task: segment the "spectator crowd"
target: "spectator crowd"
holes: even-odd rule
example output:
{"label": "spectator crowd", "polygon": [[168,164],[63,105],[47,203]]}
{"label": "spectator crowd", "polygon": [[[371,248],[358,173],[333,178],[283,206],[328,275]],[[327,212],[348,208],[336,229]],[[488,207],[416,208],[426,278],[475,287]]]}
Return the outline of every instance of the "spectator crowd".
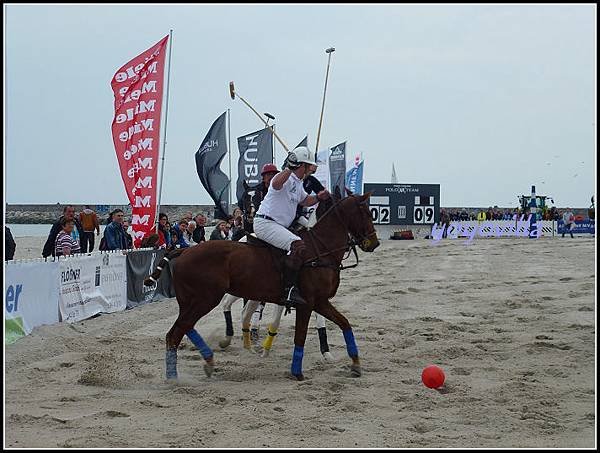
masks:
{"label": "spectator crowd", "polygon": [[[93,252],[96,240],[100,235],[100,225],[97,213],[87,205],[77,216],[73,205],[68,205],[63,208],[63,213],[52,226],[42,252],[43,258]],[[165,213],[159,213],[157,232],[142,240],[141,247],[165,248],[169,249],[192,247],[206,241],[205,232],[207,218],[202,212],[193,217],[191,212],[187,212],[176,222],[172,224]],[[103,235],[99,242],[98,249],[103,251],[116,250],[126,250],[134,248],[133,231],[122,209],[116,209],[109,213]],[[518,219],[529,216],[529,209],[501,209],[496,206],[487,210],[447,209],[441,208],[441,225],[456,221],[512,220],[516,214]],[[219,220],[208,240],[238,240],[244,236],[243,215],[241,209],[235,208],[232,215],[227,216],[227,220]],[[558,210],[555,206],[541,210],[538,215],[541,220],[563,220],[572,237],[571,231],[578,216],[574,216],[570,208]],[[5,260],[13,260],[16,248],[16,244],[9,228],[5,226]]]}

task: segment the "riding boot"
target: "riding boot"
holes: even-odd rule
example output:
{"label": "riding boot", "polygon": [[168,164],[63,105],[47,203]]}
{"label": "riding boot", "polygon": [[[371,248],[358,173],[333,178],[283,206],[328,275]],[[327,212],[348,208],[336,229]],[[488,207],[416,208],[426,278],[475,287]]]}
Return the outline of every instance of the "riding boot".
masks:
{"label": "riding boot", "polygon": [[301,297],[298,285],[298,280],[303,262],[302,255],[305,249],[303,241],[300,240],[292,242],[291,246],[291,253],[287,255],[285,260],[283,278],[284,276],[284,294],[283,298],[285,302],[287,311],[292,307],[299,305],[306,305],[306,301]]}

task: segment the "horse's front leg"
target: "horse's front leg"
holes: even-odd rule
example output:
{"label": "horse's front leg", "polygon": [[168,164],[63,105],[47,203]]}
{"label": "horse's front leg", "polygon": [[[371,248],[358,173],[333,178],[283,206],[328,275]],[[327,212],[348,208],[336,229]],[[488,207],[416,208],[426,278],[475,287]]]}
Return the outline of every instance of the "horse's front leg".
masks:
{"label": "horse's front leg", "polygon": [[223,306],[223,310],[226,323],[226,330],[225,337],[219,342],[219,346],[223,349],[229,346],[234,336],[234,332],[232,319],[231,312],[231,308],[232,304],[241,298],[228,294],[226,294],[223,298],[221,302]]}
{"label": "horse's front leg", "polygon": [[296,314],[295,329],[293,358],[291,368],[291,373],[296,379],[300,381],[304,380],[304,376],[302,372],[302,363],[304,351],[304,347],[310,318],[312,310],[307,306],[303,305],[296,308]]}
{"label": "horse's front leg", "polygon": [[358,349],[356,344],[351,326],[346,318],[327,300],[324,302],[319,303],[315,306],[314,310],[339,326],[343,333],[349,357],[352,359],[351,372],[352,376],[357,377],[361,376],[362,373],[359,358]]}
{"label": "horse's front leg", "polygon": [[272,320],[268,327],[267,335],[264,340],[262,344],[263,348],[262,357],[267,357],[271,350],[275,336],[277,335],[281,319],[282,314],[285,306],[280,305],[276,305],[272,316]]}
{"label": "horse's front leg", "polygon": [[252,352],[251,330],[250,330],[252,317],[254,313],[260,302],[252,300],[248,300],[242,312],[242,323],[243,343],[243,347],[248,350]]}

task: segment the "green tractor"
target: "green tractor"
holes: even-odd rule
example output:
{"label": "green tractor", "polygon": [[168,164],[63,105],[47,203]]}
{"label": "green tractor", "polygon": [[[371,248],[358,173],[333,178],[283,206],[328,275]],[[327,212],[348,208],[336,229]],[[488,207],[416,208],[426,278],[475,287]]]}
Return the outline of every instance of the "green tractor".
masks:
{"label": "green tractor", "polygon": [[[553,205],[554,203],[553,197],[548,196],[536,195],[536,202],[537,210],[536,219],[539,220],[543,219],[545,214],[550,208],[546,202],[547,198]],[[521,212],[523,212],[529,209],[531,199],[531,195],[522,195],[518,196]]]}

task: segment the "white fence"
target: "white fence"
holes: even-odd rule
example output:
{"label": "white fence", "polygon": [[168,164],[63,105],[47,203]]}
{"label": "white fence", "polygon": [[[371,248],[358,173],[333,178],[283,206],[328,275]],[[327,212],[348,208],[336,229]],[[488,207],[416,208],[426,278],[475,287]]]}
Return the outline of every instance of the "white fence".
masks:
{"label": "white fence", "polygon": [[127,279],[126,256],[138,250],[95,252],[46,260],[42,259],[9,261],[5,263],[5,343],[9,344],[28,334],[37,326],[56,323],[60,321],[74,322],[86,319],[99,313],[109,313],[125,310],[127,302]]}

